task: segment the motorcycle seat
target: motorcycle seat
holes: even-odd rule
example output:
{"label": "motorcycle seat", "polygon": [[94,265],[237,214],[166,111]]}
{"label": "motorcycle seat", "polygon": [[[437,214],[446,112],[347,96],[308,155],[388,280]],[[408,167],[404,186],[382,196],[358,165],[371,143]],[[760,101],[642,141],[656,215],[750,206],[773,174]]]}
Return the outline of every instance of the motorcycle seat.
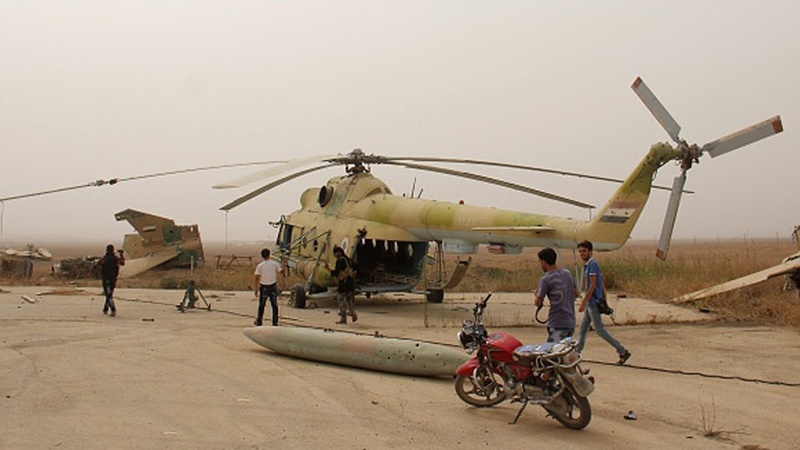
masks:
{"label": "motorcycle seat", "polygon": [[547,354],[553,352],[553,347],[560,343],[543,343],[541,344],[530,344],[521,346],[514,350],[514,354],[523,357],[533,357]]}

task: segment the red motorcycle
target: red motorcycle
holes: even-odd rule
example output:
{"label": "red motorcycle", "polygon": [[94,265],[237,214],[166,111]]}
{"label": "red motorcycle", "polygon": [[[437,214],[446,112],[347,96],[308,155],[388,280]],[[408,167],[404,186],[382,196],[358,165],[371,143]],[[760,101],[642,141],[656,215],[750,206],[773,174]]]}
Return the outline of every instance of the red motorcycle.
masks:
{"label": "red motorcycle", "polygon": [[554,418],[567,428],[579,430],[587,426],[591,419],[591,407],[587,397],[594,390],[594,379],[586,376],[580,367],[581,357],[575,350],[576,342],[568,339],[561,342],[532,345],[525,345],[509,334],[502,332],[488,333],[482,322],[482,315],[492,294],[490,292],[483,300],[476,304],[473,310],[474,320],[464,320],[462,329],[457,335],[462,346],[471,353],[477,350],[477,354],[456,369],[455,389],[459,398],[468,404],[478,407],[492,407],[508,399],[513,403],[523,403],[513,422],[515,424],[528,404],[540,405]]}

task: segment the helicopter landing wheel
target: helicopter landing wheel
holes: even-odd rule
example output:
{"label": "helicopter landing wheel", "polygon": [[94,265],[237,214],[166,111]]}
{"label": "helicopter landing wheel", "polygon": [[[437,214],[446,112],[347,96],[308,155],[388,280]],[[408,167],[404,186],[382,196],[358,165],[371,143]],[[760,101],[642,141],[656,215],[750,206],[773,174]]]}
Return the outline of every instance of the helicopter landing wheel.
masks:
{"label": "helicopter landing wheel", "polygon": [[306,305],[306,293],[304,288],[301,284],[297,284],[292,287],[291,294],[289,300],[289,306],[299,309],[304,309]]}
{"label": "helicopter landing wheel", "polygon": [[442,303],[444,298],[444,289],[429,289],[426,295],[426,300],[430,303]]}

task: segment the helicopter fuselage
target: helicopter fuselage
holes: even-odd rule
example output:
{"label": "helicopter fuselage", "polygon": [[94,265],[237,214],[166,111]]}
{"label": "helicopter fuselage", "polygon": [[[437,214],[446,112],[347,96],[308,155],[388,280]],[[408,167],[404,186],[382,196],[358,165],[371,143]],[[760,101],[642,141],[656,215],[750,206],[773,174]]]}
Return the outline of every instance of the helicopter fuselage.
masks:
{"label": "helicopter fuselage", "polygon": [[517,253],[524,247],[573,248],[582,239],[592,239],[596,250],[611,250],[621,247],[626,241],[648,198],[653,175],[660,166],[675,158],[676,150],[666,144],[656,144],[594,219],[589,221],[449,202],[393,195],[387,185],[366,170],[332,178],[323,187],[307,189],[301,196],[301,209],[282,217],[277,244],[279,254],[288,257],[291,266],[301,277],[308,278],[311,292],[337,285],[326,266],[334,266],[332,247],[339,246],[351,257],[357,273],[356,283],[360,292],[404,291],[413,289],[423,277],[429,244],[435,242],[449,253],[474,254],[480,244],[489,244],[508,253]]}

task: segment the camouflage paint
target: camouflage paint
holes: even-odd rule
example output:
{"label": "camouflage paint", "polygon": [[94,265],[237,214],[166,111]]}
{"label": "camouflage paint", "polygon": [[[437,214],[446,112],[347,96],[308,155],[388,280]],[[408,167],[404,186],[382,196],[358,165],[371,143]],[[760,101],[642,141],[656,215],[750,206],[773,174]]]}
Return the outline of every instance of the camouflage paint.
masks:
{"label": "camouflage paint", "polygon": [[[165,265],[176,267],[189,267],[194,259],[195,265],[201,265],[204,260],[203,250],[198,225],[176,225],[174,220],[131,209],[127,209],[114,215],[117,221],[127,220],[139,234],[128,234],[123,237],[123,249],[131,267],[137,266],[138,272],[130,268],[123,269],[126,276],[133,276],[158,265],[165,263],[163,255],[172,255]],[[138,264],[133,261],[138,259],[143,260]]]}
{"label": "camouflage paint", "polygon": [[285,221],[298,229],[314,226],[319,230],[328,230],[324,254],[320,254],[308,245],[300,248],[295,256],[307,261],[297,266],[301,274],[321,286],[334,286],[336,282],[324,267],[324,262],[333,263],[332,248],[346,240],[352,249],[360,233],[365,232],[368,239],[408,242],[428,242],[433,241],[462,243],[468,246],[488,243],[522,247],[539,247],[574,248],[580,240],[591,240],[597,250],[611,250],[621,247],[627,240],[649,197],[652,180],[657,169],[670,161],[680,158],[681,152],[668,144],[660,143],[652,146],[648,153],[593,219],[588,221],[464,204],[395,196],[384,183],[367,172],[332,178],[325,186],[334,190],[332,200],[323,207],[317,203],[319,189],[309,189],[303,195],[301,201],[303,208],[287,216]]}

